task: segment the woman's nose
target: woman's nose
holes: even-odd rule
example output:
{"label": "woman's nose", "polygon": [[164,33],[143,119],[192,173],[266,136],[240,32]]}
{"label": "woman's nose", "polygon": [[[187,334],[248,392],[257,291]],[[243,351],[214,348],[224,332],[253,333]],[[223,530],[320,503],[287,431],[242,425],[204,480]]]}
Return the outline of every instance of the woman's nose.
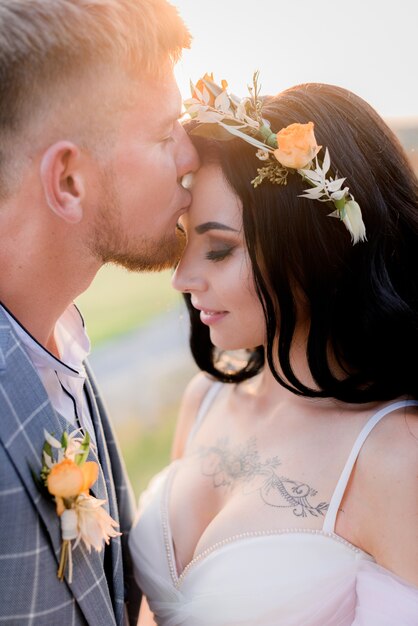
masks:
{"label": "woman's nose", "polygon": [[183,293],[200,292],[206,290],[206,282],[203,276],[199,274],[198,268],[194,265],[188,262],[185,257],[187,253],[187,249],[186,249],[172,277],[171,283],[174,289]]}

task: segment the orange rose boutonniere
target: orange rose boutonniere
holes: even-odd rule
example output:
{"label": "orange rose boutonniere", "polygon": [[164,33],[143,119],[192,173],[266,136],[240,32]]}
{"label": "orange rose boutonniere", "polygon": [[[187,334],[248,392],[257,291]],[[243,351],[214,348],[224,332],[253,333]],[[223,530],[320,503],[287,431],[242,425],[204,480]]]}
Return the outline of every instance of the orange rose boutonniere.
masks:
{"label": "orange rose boutonniere", "polygon": [[[82,438],[79,431],[75,431],[69,435],[65,431],[60,441],[45,431],[45,442],[43,448],[43,466],[41,472],[41,481],[49,493],[54,497],[57,514],[60,518],[62,538],[61,554],[57,576],[62,581],[68,565],[68,582],[72,582],[73,567],[72,562],[72,551],[82,539],[89,553],[92,547],[99,552],[103,549],[104,542],[109,543],[110,538],[120,535],[115,529],[118,525],[111,517],[103,507],[105,500],[100,500],[89,494],[90,487],[96,482],[99,472],[98,464],[93,461],[86,461],[89,453],[90,438],[87,432]],[[73,539],[76,543],[72,546]]]}

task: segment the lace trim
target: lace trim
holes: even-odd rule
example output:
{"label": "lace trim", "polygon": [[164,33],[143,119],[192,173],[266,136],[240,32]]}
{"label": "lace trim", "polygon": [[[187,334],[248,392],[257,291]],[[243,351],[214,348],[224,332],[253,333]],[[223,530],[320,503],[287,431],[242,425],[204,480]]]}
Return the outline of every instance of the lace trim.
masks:
{"label": "lace trim", "polygon": [[[246,538],[266,536],[271,536],[287,534],[310,534],[324,536],[330,538],[339,543],[347,547],[357,554],[362,553],[372,560],[372,557],[359,548],[355,546],[343,538],[331,532],[327,532],[320,529],[286,528],[282,529],[259,531],[250,531],[231,536],[214,544],[197,555],[192,560],[184,569],[179,577],[175,568],[173,580],[177,589],[180,587],[185,577],[194,566],[213,552],[224,546]],[[167,543],[167,553],[169,546]]]}
{"label": "lace trim", "polygon": [[161,499],[161,517],[164,542],[170,574],[175,587],[179,580],[177,569],[174,558],[174,545],[168,521],[168,514],[170,487],[172,481],[173,473],[172,469],[175,463],[174,461],[165,481],[163,496]]}

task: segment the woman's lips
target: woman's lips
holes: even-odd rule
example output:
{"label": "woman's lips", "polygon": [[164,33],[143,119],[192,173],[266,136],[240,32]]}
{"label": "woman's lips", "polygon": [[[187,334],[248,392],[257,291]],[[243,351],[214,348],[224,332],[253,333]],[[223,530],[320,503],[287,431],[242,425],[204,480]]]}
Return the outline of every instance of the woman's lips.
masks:
{"label": "woman's lips", "polygon": [[225,317],[228,313],[228,311],[223,311],[211,310],[203,309],[199,308],[200,312],[200,318],[202,322],[207,325],[212,325],[218,322]]}

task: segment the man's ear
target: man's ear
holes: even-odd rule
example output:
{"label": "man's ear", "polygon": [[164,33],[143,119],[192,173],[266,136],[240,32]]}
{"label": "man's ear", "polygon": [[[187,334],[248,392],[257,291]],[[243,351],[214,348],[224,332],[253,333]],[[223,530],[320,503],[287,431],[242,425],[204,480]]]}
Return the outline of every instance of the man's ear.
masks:
{"label": "man's ear", "polygon": [[40,167],[40,174],[46,200],[49,207],[54,213],[69,223],[79,223],[83,216],[83,200],[85,193],[85,185],[82,173],[80,169],[80,150],[76,145],[68,141],[60,141],[50,146],[43,154]]}

